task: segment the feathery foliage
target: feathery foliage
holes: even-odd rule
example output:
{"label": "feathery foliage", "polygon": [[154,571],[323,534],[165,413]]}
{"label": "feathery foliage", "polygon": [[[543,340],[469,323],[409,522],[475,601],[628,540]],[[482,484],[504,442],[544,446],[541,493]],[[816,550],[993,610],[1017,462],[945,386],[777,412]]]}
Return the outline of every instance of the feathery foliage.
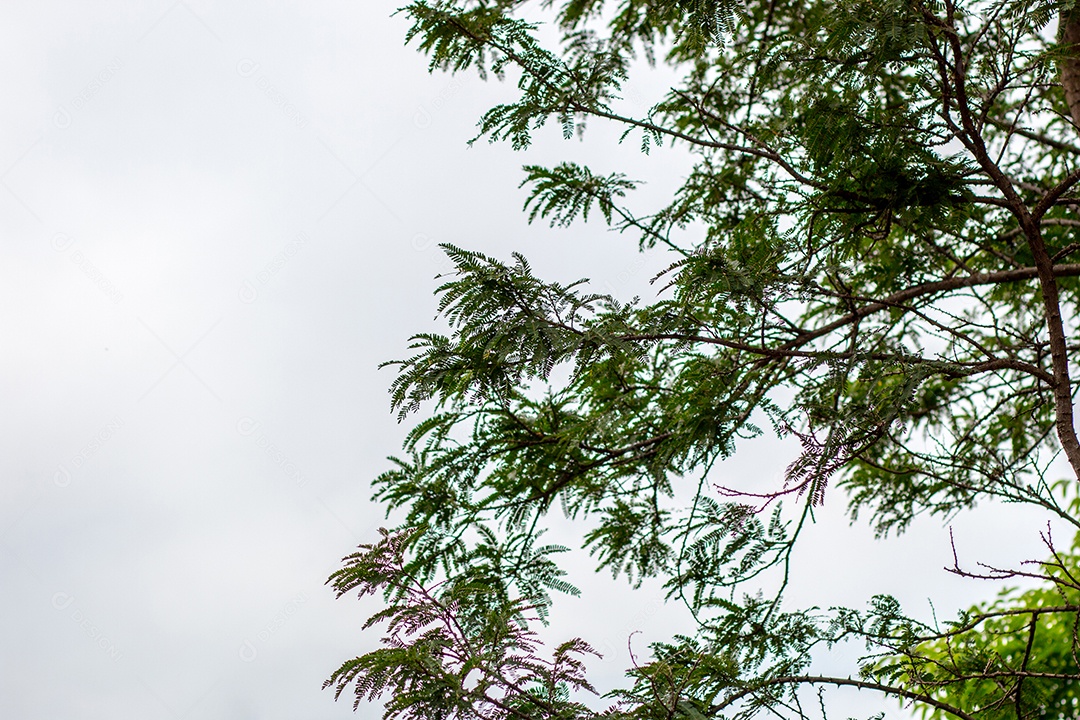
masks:
{"label": "feathery foliage", "polygon": [[[1076,561],[1061,555],[1033,570],[954,573],[998,580],[1041,577],[1052,588],[1011,592],[945,626],[908,616],[888,595],[873,596],[865,609],[791,607],[784,597],[794,550],[817,505],[833,499],[882,536],[906,531],[920,514],[947,520],[990,500],[1031,505],[1058,524],[1080,529],[1080,511],[1067,501],[1080,477],[1080,448],[1073,415],[1078,352],[1080,155],[1080,11],[1071,0],[748,0],[415,0],[400,11],[412,23],[406,37],[429,57],[431,69],[508,80],[507,100],[480,115],[477,137],[525,150],[550,122],[572,139],[597,122],[619,127],[624,144],[692,158],[693,166],[665,206],[643,208],[635,190],[643,180],[573,162],[523,168],[526,218],[560,228],[590,219],[636,237],[642,253],[663,253],[668,263],[649,302],[595,292],[586,279],[565,285],[540,279],[520,253],[505,260],[445,245],[454,269],[436,291],[448,334],[418,334],[391,387],[392,406],[412,427],[402,452],[375,482],[375,499],[402,518],[400,526],[350,556],[330,580],[338,593],[380,594],[386,605],[368,623],[386,628],[382,647],[344,664],[326,684],[363,702],[384,700],[386,718],[806,718],[827,715],[825,688],[861,688],[936,718],[1074,717],[1078,683]],[[572,640],[546,652],[534,630],[549,617],[554,593],[578,593],[558,560],[569,548],[540,541],[555,512],[577,522],[596,567],[635,584],[655,577],[696,622],[696,633],[656,644],[606,701],[588,700],[586,640]],[[714,472],[743,439],[766,434],[795,439],[800,447],[780,487],[721,487]],[[866,655],[851,675],[816,675],[812,659],[832,646],[864,644]],[[679,81],[642,112],[630,79],[660,63]]]}

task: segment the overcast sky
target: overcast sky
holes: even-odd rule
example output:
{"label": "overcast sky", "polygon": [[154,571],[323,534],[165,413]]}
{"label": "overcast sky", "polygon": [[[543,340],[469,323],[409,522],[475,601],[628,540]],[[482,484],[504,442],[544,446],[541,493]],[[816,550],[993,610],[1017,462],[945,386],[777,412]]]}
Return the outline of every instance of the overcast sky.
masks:
{"label": "overcast sky", "polygon": [[[0,718],[268,719],[352,717],[351,702],[336,703],[320,685],[339,663],[375,645],[378,634],[359,632],[372,601],[334,600],[323,581],[358,543],[373,540],[383,513],[369,501],[369,484],[406,432],[389,412],[386,390],[393,373],[375,366],[406,353],[408,335],[434,327],[433,277],[447,266],[435,243],[449,242],[504,257],[522,250],[542,277],[564,280],[590,276],[601,290],[626,297],[650,292],[648,278],[670,258],[636,256],[634,240],[592,226],[556,231],[524,224],[520,165],[583,159],[645,179],[657,199],[688,164],[680,150],[642,155],[599,126],[582,144],[545,133],[527,155],[483,143],[467,148],[478,115],[513,88],[426,73],[426,61],[402,43],[406,21],[390,17],[398,0],[331,2],[5,2],[0,14],[3,98],[0,108],[0,398]],[[931,595],[941,613],[991,592],[941,572],[950,555],[946,529],[928,521],[900,541],[874,545],[866,528],[849,529],[837,500],[825,506],[793,581],[799,602],[859,604],[870,593],[891,592],[922,611]],[[585,597],[559,602],[550,636],[583,635],[608,655],[595,669],[601,685],[610,686],[629,662],[625,643],[636,630],[635,648],[688,626],[678,607],[664,607],[654,585],[632,592],[574,563]],[[993,509],[979,521],[958,521],[956,537],[971,559],[1003,563],[1040,555],[1035,516]],[[791,448],[760,440],[718,471],[725,484],[764,489],[779,479]],[[634,92],[649,105],[653,88],[644,80]],[[357,717],[378,717],[379,709],[365,706]]]}

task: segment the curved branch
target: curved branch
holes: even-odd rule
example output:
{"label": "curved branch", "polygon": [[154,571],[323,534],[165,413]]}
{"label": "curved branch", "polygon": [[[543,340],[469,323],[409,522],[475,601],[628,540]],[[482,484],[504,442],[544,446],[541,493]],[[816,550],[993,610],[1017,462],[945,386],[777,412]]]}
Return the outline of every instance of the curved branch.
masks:
{"label": "curved branch", "polygon": [[827,184],[806,177],[796,169],[775,151],[767,147],[752,147],[695,137],[687,133],[658,125],[654,123],[620,115],[604,109],[591,107],[581,102],[550,80],[548,74],[542,74],[533,70],[525,59],[511,48],[490,38],[479,35],[452,16],[447,16],[446,22],[478,44],[487,44],[504,54],[535,80],[556,93],[566,95],[565,101],[568,109],[585,114],[611,120],[654,133],[683,141],[696,146],[736,152],[769,160],[780,167],[797,181],[820,190],[827,189]]}
{"label": "curved branch", "polygon": [[962,720],[975,720],[974,716],[967,713],[960,709],[929,696],[892,686],[849,678],[804,675],[806,676],[783,676],[762,681],[749,688],[740,691],[726,698],[721,702],[709,708],[709,714],[715,714],[730,706],[743,698],[766,688],[779,685],[796,685],[800,684],[845,686],[871,690],[927,704]]}
{"label": "curved branch", "polygon": [[[800,346],[811,340],[816,339],[853,322],[921,296],[958,289],[983,285],[989,285],[1035,279],[1039,277],[1038,267],[1026,267],[1018,269],[975,274],[919,284],[893,294],[877,302],[870,303],[849,313],[782,346],[783,349]],[[1054,276],[1063,277],[1080,276],[1080,264],[1053,265],[1052,272]]]}
{"label": "curved branch", "polygon": [[1054,149],[1071,153],[1076,155],[1080,155],[1080,147],[1048,136],[1042,133],[1035,132],[1022,127],[1015,126],[993,117],[987,117],[986,121],[990,124],[998,128],[1041,144]]}
{"label": "curved branch", "polygon": [[1032,220],[1037,223],[1041,220],[1043,215],[1052,207],[1062,195],[1074,186],[1080,181],[1080,170],[1073,172],[1043,196],[1035,207],[1031,213]]}

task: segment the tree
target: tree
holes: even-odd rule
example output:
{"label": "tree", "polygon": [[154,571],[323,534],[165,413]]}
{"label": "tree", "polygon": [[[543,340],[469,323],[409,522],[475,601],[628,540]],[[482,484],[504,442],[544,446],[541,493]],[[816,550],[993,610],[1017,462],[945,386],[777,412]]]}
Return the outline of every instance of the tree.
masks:
{"label": "tree", "polygon": [[[586,280],[565,285],[538,278],[520,254],[506,261],[447,245],[455,269],[436,291],[449,334],[418,334],[391,387],[399,419],[417,418],[392,469],[377,477],[375,498],[403,521],[348,557],[330,581],[338,593],[380,594],[387,603],[368,623],[384,627],[383,646],[343,664],[326,684],[360,702],[383,698],[390,718],[696,718],[811,717],[805,694],[827,686],[859,687],[940,717],[1071,717],[1037,699],[1051,685],[1075,696],[1078,597],[1069,561],[981,573],[1000,581],[1038,574],[1062,592],[1051,612],[1041,591],[1020,592],[940,626],[907,616],[892,597],[874,596],[865,609],[802,609],[785,604],[786,566],[815,506],[834,496],[881,536],[905,531],[918,514],[948,519],[988,500],[1034,505],[1058,524],[1080,529],[1080,514],[1069,504],[1080,473],[1074,406],[1080,276],[1076,183],[1080,180],[1080,11],[1071,0],[813,0],[798,3],[721,0],[416,0],[403,9],[414,41],[436,69],[516,80],[515,96],[481,115],[478,137],[525,148],[549,120],[571,139],[592,123],[613,124],[644,152],[689,153],[695,166],[663,208],[634,207],[637,179],[576,164],[524,167],[528,219],[561,227],[595,216],[670,260],[651,303],[592,292]],[[534,634],[557,592],[577,592],[556,560],[565,547],[541,541],[552,512],[577,520],[596,565],[634,584],[655,576],[695,617],[697,632],[652,646],[652,657],[628,670],[628,686],[597,705],[584,669],[593,649],[581,638],[546,650]],[[783,485],[756,496],[717,486],[711,472],[742,439],[768,432],[800,442]],[[681,79],[643,115],[632,114],[621,97],[630,76],[658,62]],[[867,654],[850,676],[812,676],[809,661],[820,648],[847,641],[865,642]]]}
{"label": "tree", "polygon": [[[1078,542],[1074,541],[1071,554],[1054,553],[1042,566],[1047,584],[1022,592],[1012,588],[1001,592],[996,602],[971,608],[946,630],[934,634],[875,668],[875,674],[901,680],[903,685],[940,700],[945,707],[979,708],[978,716],[987,720],[1010,720],[1021,717],[1074,718],[1080,714],[1080,685],[1077,681],[1076,608],[1080,606],[1080,557],[1076,554]],[[930,708],[928,715],[935,718],[948,718],[947,710]],[[978,576],[997,579],[1014,574],[991,570],[991,574]]]}

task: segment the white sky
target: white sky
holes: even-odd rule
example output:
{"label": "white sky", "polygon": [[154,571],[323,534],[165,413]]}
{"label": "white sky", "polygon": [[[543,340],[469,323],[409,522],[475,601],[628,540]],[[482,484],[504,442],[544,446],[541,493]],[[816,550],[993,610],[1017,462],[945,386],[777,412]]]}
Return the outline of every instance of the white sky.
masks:
{"label": "white sky", "polygon": [[[401,44],[406,20],[389,17],[397,2],[8,2],[0,11],[3,102],[0,106],[0,339],[0,470],[0,718],[352,718],[351,701],[336,703],[320,684],[341,662],[375,645],[377,633],[359,633],[372,601],[336,600],[322,582],[357,543],[373,540],[383,513],[369,502],[369,484],[405,433],[389,412],[386,390],[393,373],[376,364],[405,355],[408,335],[433,327],[433,276],[447,266],[434,243],[449,242],[504,257],[522,250],[542,277],[565,280],[589,275],[601,290],[628,297],[649,292],[647,280],[669,257],[637,258],[634,241],[593,225],[566,231],[524,225],[520,165],[582,158],[647,180],[656,199],[687,164],[679,150],[640,156],[635,139],[620,147],[604,128],[567,144],[553,127],[526,155],[502,146],[465,146],[480,113],[512,89],[466,77],[427,76],[425,59]],[[940,611],[986,596],[992,589],[959,582],[939,569],[950,560],[946,530],[928,521],[900,541],[875,545],[864,528],[847,529],[838,497],[826,507],[793,584],[800,602],[860,604],[870,593],[891,592],[920,609],[931,595]],[[585,596],[557,604],[552,638],[579,634],[608,652],[595,677],[609,687],[627,664],[626,638],[636,630],[635,648],[687,626],[678,607],[662,607],[655,586],[634,593],[577,565]],[[971,559],[1003,564],[1039,555],[1039,519],[994,508],[983,519],[957,523],[958,540]],[[720,471],[730,485],[775,483],[791,454],[761,440]],[[851,704],[874,709],[872,697]],[[357,717],[379,717],[368,706]]]}

